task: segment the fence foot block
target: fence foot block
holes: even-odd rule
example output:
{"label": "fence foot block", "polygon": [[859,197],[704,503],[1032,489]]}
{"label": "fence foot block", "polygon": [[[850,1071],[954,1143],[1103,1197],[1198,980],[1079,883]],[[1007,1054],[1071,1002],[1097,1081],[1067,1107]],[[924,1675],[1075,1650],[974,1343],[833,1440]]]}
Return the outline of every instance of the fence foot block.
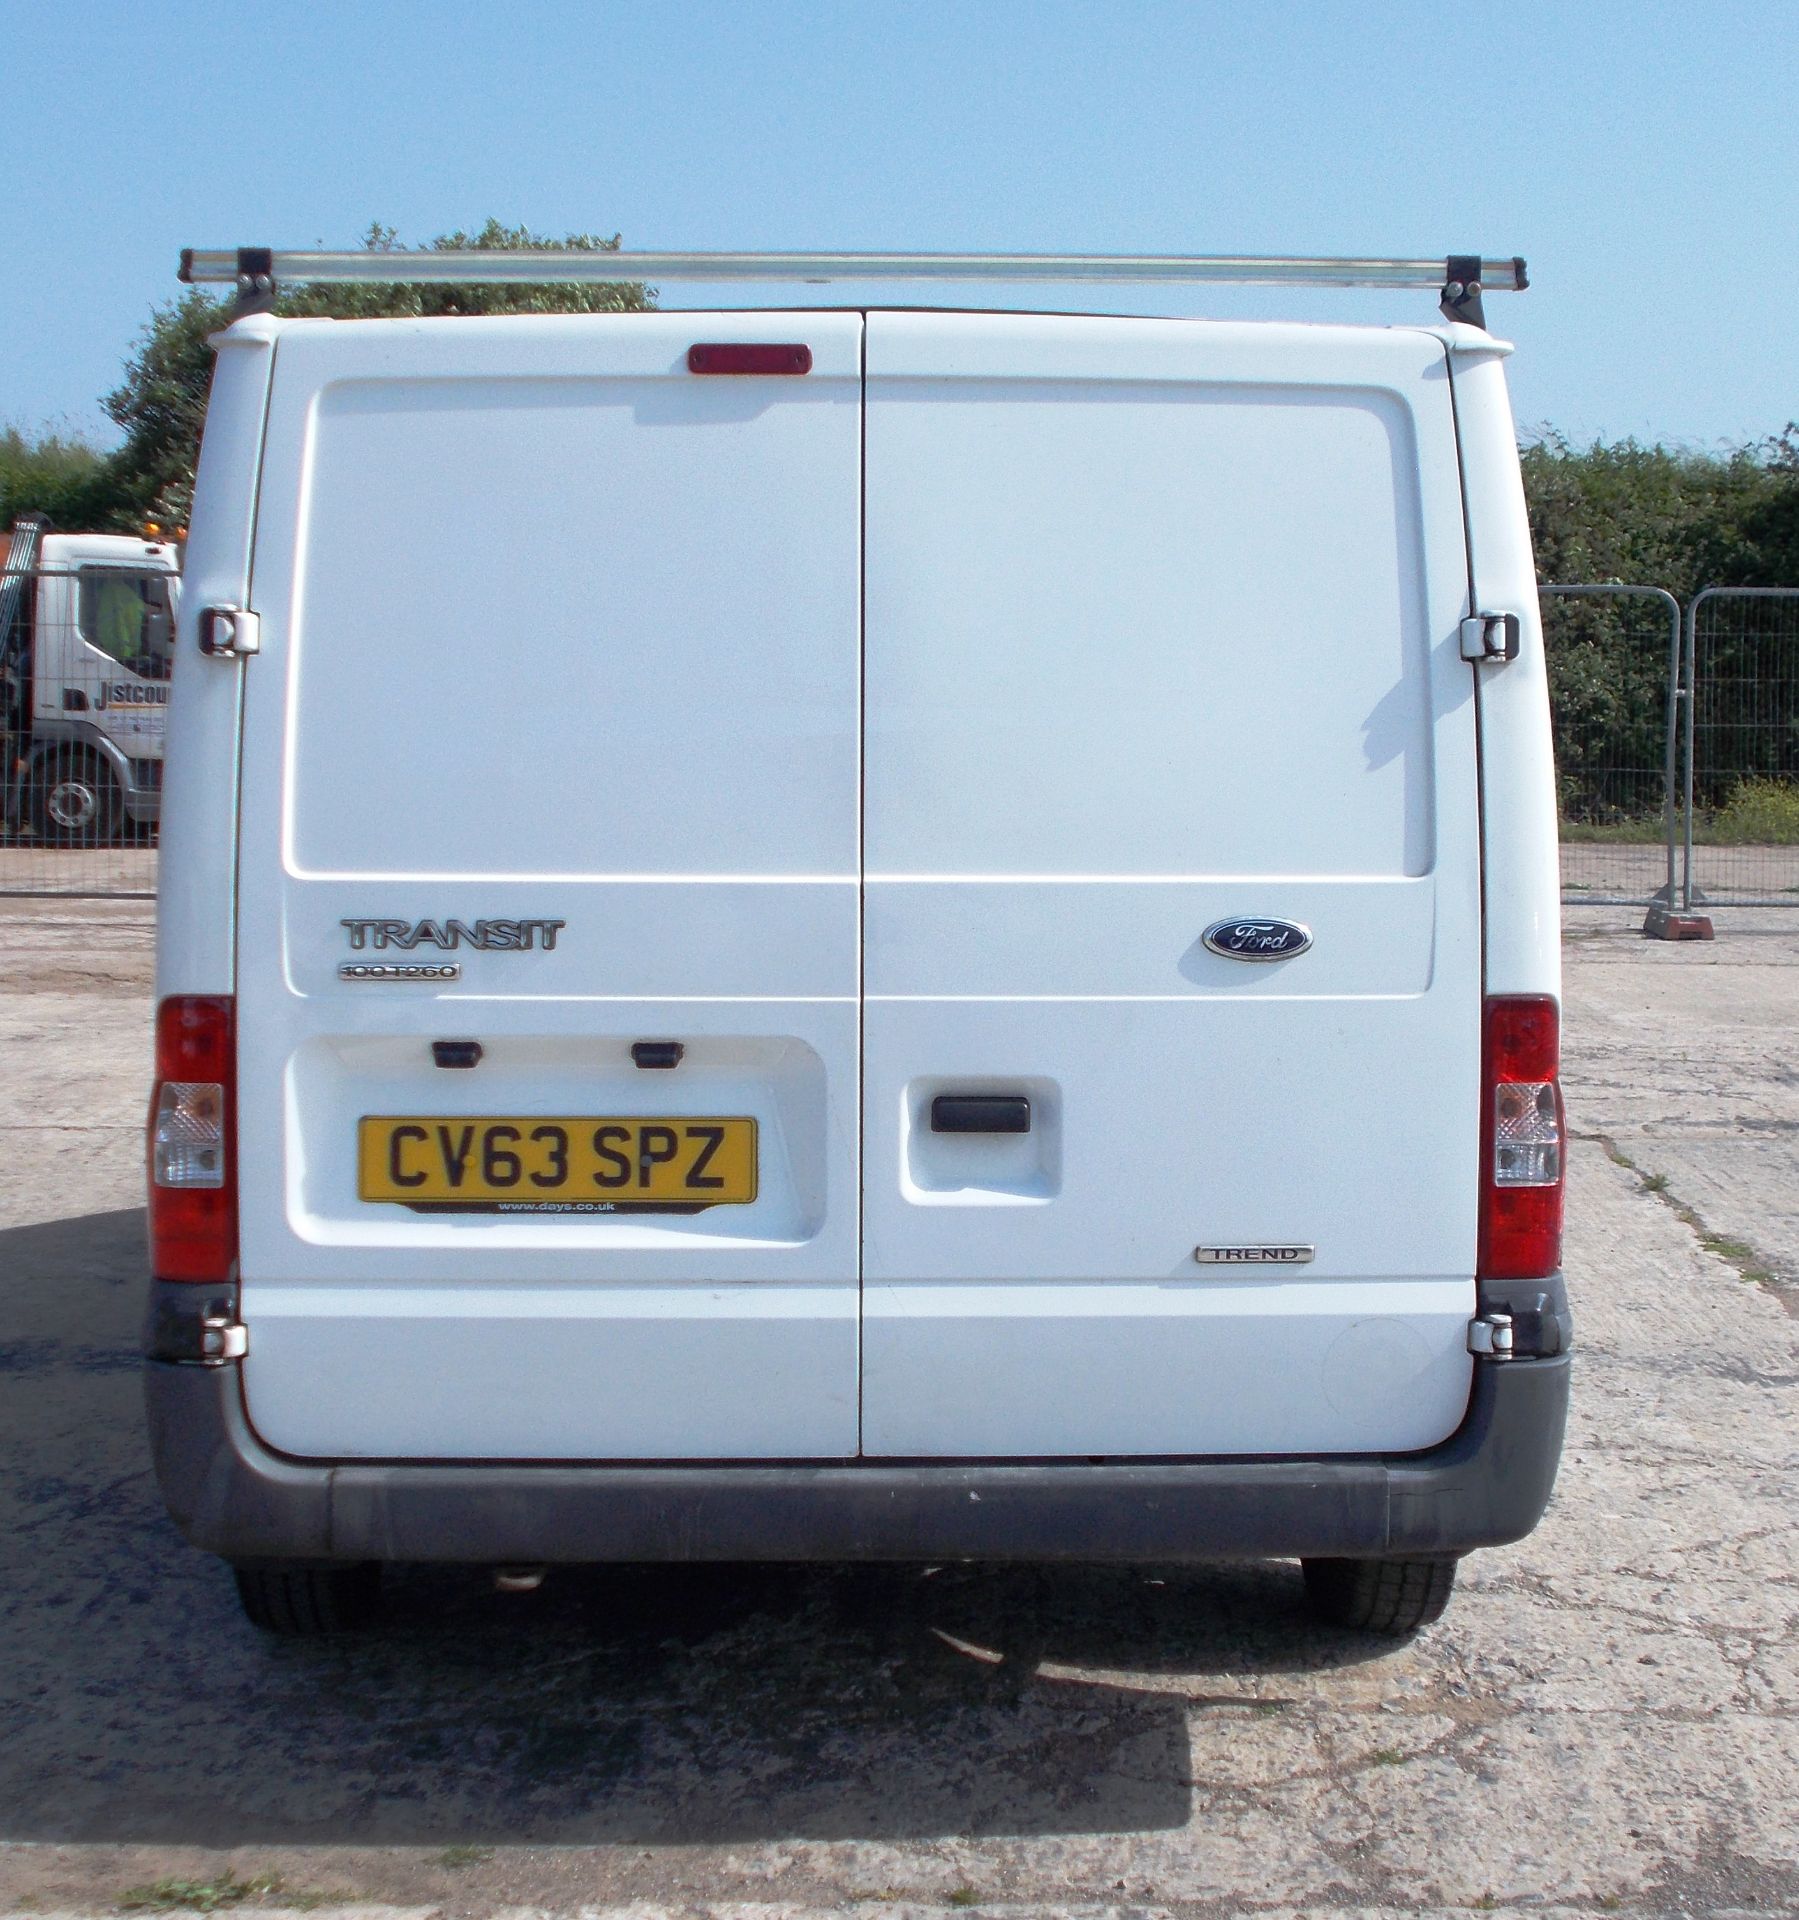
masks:
{"label": "fence foot block", "polygon": [[1714,924],[1708,916],[1674,911],[1662,904],[1652,904],[1648,910],[1643,928],[1644,937],[1671,941],[1694,940],[1712,941],[1715,937]]}

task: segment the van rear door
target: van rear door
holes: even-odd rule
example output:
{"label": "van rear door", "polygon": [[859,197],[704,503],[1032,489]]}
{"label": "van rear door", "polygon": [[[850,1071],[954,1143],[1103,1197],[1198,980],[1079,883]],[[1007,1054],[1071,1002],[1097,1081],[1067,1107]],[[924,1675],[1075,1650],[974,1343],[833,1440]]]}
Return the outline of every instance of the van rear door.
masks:
{"label": "van rear door", "polygon": [[[238,956],[242,1285],[248,1413],[269,1445],[299,1456],[566,1459],[849,1456],[856,1450],[861,316],[784,313],[288,324],[278,334],[253,566],[263,650],[245,664]],[[720,341],[807,345],[809,373],[716,378],[689,371],[689,346]]]}
{"label": "van rear door", "polygon": [[[1467,1406],[1475,1244],[1481,949],[1474,687],[1457,645],[1468,580],[1446,351],[1424,333],[1086,318],[871,314],[867,342],[864,1451],[885,1456],[1201,1455],[1422,1449],[1453,1431]],[[1273,960],[1211,950],[1206,932],[1227,920],[1285,921],[1310,932],[1310,947]]]}

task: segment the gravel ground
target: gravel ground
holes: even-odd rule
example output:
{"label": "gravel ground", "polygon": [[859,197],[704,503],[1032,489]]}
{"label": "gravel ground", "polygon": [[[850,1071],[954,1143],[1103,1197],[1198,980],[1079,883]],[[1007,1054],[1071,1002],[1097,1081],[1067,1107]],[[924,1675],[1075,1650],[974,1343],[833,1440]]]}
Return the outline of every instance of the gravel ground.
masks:
{"label": "gravel ground", "polygon": [[269,1643],[242,1622],[221,1571],[180,1544],[162,1514],[144,1456],[134,1364],[143,1238],[138,1157],[147,1053],[148,932],[141,908],[0,901],[0,1560],[0,1912],[110,1911],[130,1889],[190,1881],[190,1897],[257,1908],[740,1914],[953,1910],[1088,1913],[1799,1912],[1799,1650],[1793,1482],[1799,1459],[1799,1332],[1782,1279],[1799,1279],[1799,915],[1721,914],[1713,946],[1644,943],[1628,909],[1570,913],[1566,1080],[1573,1129],[1568,1261],[1580,1331],[1576,1408],[1556,1503],[1529,1541],[1472,1559],[1446,1620],[1401,1649],[1309,1625],[1292,1565],[1206,1570],[726,1570],[559,1573],[536,1596],[496,1597],[471,1572],[409,1571],[382,1628],[341,1644]]}
{"label": "gravel ground", "polygon": [[52,895],[138,894],[151,897],[155,892],[158,855],[153,846],[124,846],[90,849],[49,847],[0,835],[0,887]]}
{"label": "gravel ground", "polygon": [[[1694,848],[1692,874],[1696,902],[1759,902],[1772,906],[1799,904],[1799,845],[1699,846]],[[1664,845],[1589,843],[1573,842],[1561,847],[1561,868],[1564,893],[1570,898],[1647,900],[1666,884],[1667,862]],[[1684,871],[1684,859],[1676,870]]]}

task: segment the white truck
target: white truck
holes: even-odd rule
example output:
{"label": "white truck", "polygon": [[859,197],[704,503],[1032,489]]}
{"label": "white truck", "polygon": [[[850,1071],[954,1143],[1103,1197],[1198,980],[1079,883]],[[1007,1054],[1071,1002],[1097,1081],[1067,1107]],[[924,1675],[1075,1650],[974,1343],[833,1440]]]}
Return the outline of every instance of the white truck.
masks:
{"label": "white truck", "polygon": [[95,846],[125,835],[146,837],[158,818],[175,615],[179,592],[179,548],[173,543],[120,535],[53,533],[39,515],[17,520],[0,577],[0,747],[3,751],[5,823],[53,846]]}
{"label": "white truck", "polygon": [[[297,1633],[365,1613],[385,1562],[486,1564],[518,1586],[563,1561],[1300,1558],[1314,1606],[1337,1623],[1403,1633],[1441,1611],[1461,1554],[1526,1533],[1550,1497],[1566,1408],[1571,1330],[1562,1274],[1557,833],[1542,638],[1502,345],[1480,325],[1479,266],[1450,264],[1443,323],[1385,328],[866,308],[331,322],[247,314],[221,332],[187,559],[164,815],[146,1376],[154,1456],[169,1508],[192,1542],[229,1560],[253,1620]],[[719,256],[605,256],[606,275],[721,277]],[[382,276],[497,272],[494,256],[381,257]],[[866,277],[892,259],[786,256],[744,270]],[[282,255],[221,258],[255,292]],[[1264,263],[1353,277],[1383,263]]]}

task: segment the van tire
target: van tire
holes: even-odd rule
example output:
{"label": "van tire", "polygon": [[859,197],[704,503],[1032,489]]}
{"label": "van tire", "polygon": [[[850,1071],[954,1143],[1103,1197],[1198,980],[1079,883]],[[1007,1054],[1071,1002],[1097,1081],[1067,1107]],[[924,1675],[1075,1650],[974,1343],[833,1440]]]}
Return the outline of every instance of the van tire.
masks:
{"label": "van tire", "polygon": [[1408,1635],[1441,1617],[1453,1593],[1458,1563],[1455,1557],[1406,1557],[1383,1559],[1303,1559],[1302,1566],[1309,1604],[1316,1615],[1333,1626],[1393,1636]]}
{"label": "van tire", "polygon": [[53,755],[40,762],[30,775],[30,818],[36,833],[44,842],[62,847],[91,847],[109,844],[117,830],[122,805],[117,780],[110,767],[96,754],[78,749]]}
{"label": "van tire", "polygon": [[350,1566],[317,1568],[289,1568],[278,1566],[238,1567],[233,1570],[243,1611],[252,1624],[269,1633],[293,1637],[317,1636],[352,1629],[367,1623],[379,1611],[381,1570],[376,1562]]}

